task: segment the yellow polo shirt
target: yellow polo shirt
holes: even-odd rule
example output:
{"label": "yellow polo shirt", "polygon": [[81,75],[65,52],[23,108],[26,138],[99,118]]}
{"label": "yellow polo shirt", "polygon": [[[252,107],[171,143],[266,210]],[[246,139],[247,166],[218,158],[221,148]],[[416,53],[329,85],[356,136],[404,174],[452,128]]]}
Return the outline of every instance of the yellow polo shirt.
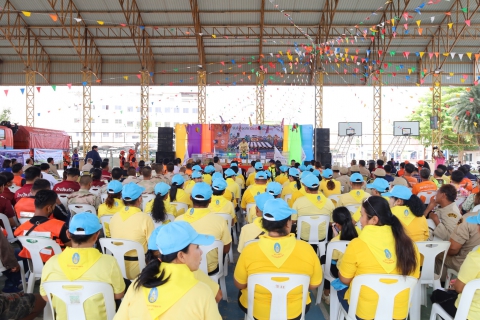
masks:
{"label": "yellow polo shirt", "polygon": [[233,221],[235,221],[236,217],[236,216],[233,203],[229,201],[223,196],[217,196],[213,195],[212,198],[211,202],[208,208],[211,212],[216,213],[224,213],[228,214],[232,216]]}
{"label": "yellow polo shirt", "polygon": [[[360,205],[357,209],[355,213],[352,216],[353,221],[354,219],[354,223],[358,222],[360,220],[361,216],[361,210],[362,206]],[[388,201],[389,201],[389,197],[385,196],[381,196]]]}
{"label": "yellow polo shirt", "polygon": [[288,182],[288,176],[284,173],[282,173],[275,178],[275,182],[277,182],[281,184],[282,186],[287,180]]}
{"label": "yellow polo shirt", "polygon": [[187,204],[190,209],[193,206],[192,201],[190,197],[190,194],[186,193],[183,189],[177,189],[176,197],[175,201],[171,201],[173,202],[177,202]]}
{"label": "yellow polo shirt", "polygon": [[241,230],[240,236],[238,241],[238,245],[237,249],[239,253],[241,253],[244,247],[246,242],[256,239],[260,235],[266,232],[262,227],[261,223],[262,219],[263,218],[258,218],[260,219],[255,219],[255,223],[250,223],[242,227]]}
{"label": "yellow polo shirt", "polygon": [[[331,218],[332,213],[335,207],[332,201],[324,196],[320,194],[306,194],[306,195],[296,200],[292,207],[297,213],[292,215],[292,220],[298,220],[298,217],[303,216],[323,215],[327,215]],[[308,240],[310,232],[310,226],[307,222],[302,222],[302,228],[301,239]],[[325,229],[325,223],[321,223],[318,227],[318,234],[319,240],[326,238]]]}
{"label": "yellow polo shirt", "polygon": [[[73,281],[92,281],[103,282],[111,285],[115,294],[121,294],[125,289],[125,283],[116,260],[113,256],[100,254],[100,258],[78,278]],[[52,281],[70,281],[65,274],[59,262],[63,260],[61,257],[67,258],[71,262],[74,254],[78,252],[81,262],[84,255],[88,258],[88,252],[95,251],[94,254],[98,254],[98,250],[94,248],[73,248],[67,247],[61,254],[52,256],[46,263],[42,271],[41,283]],[[87,320],[106,319],[107,317],[103,295],[97,294],[86,300],[84,306],[85,317]],[[58,319],[66,319],[67,315],[66,306],[64,302],[54,297],[53,304]],[[43,297],[47,295],[42,284],[40,287],[40,293]],[[63,265],[64,268],[68,268],[68,265]],[[75,268],[78,265],[72,264]]]}
{"label": "yellow polo shirt", "polygon": [[235,178],[235,182],[239,185],[240,189],[244,189],[245,187],[245,180],[243,176],[244,175],[239,175]]}
{"label": "yellow polo shirt", "polygon": [[233,194],[235,199],[239,199],[241,194],[241,191],[239,186],[235,180],[231,178],[227,178],[226,180],[227,184],[227,190],[231,191]]}
{"label": "yellow polo shirt", "polygon": [[[167,200],[163,200],[164,202],[165,210],[167,214],[172,214],[175,218],[178,214],[175,206],[170,203],[169,197],[167,197]],[[146,204],[145,209],[145,213],[150,213],[152,212],[155,199],[152,199]]]}
{"label": "yellow polo shirt", "polygon": [[[177,217],[174,221],[184,221],[189,222],[196,231],[201,234],[206,234],[214,236],[216,240],[221,240],[225,246],[232,242],[230,228],[222,217],[211,212],[209,208],[190,208],[188,212]],[[208,272],[210,272],[216,269],[218,265],[218,253],[214,250],[207,254]]]}
{"label": "yellow polo shirt", "polygon": [[327,185],[328,180],[324,179],[320,181],[320,191],[328,198],[330,195],[341,194],[341,183],[333,178],[331,181],[334,182],[335,186],[333,190],[328,190]]}
{"label": "yellow polo shirt", "polygon": [[[114,199],[114,205],[110,208],[104,203],[99,206],[98,211],[98,218],[100,218],[105,215],[113,215],[121,210],[125,207],[122,199]],[[105,235],[106,237],[110,237],[109,223],[105,223]]]}
{"label": "yellow polo shirt", "polygon": [[[110,232],[112,238],[116,238],[135,241],[141,244],[146,252],[147,250],[148,239],[155,228],[152,218],[147,214],[142,212],[140,208],[126,206],[119,212],[114,215],[110,221]],[[127,278],[134,279],[140,273],[138,261],[125,261]],[[128,251],[125,256],[137,257],[136,251]]]}
{"label": "yellow polo shirt", "polygon": [[[480,278],[480,249],[478,249],[469,253],[460,268],[458,275],[459,280],[466,284],[471,281]],[[469,311],[468,315],[468,319],[480,319],[480,293],[477,291],[474,295]],[[458,308],[459,302],[461,298],[462,294],[460,292],[454,305]]]}
{"label": "yellow polo shirt", "polygon": [[297,199],[306,195],[307,193],[304,186],[302,185],[300,189],[301,190],[295,190],[288,202],[288,205],[292,208],[293,205]]}
{"label": "yellow polo shirt", "polygon": [[[332,254],[332,260],[336,260],[337,261],[341,259],[343,255],[343,253],[335,249]],[[332,238],[330,242],[339,241],[340,241],[341,230],[338,235]],[[361,234],[361,229],[357,226],[355,226],[356,231],[358,236]]]}
{"label": "yellow polo shirt", "polygon": [[364,200],[370,196],[371,195],[363,190],[357,189],[353,189],[355,190],[352,190],[348,193],[340,195],[339,199],[336,206],[337,207],[355,205],[361,204]]}
{"label": "yellow polo shirt", "polygon": [[[356,237],[350,242],[342,258],[341,262],[337,264],[339,272],[344,278],[353,278],[356,276],[364,274],[387,274],[370,250],[366,242]],[[361,288],[356,315],[360,318],[365,319],[372,319],[374,318],[378,300],[376,293],[368,288]],[[407,291],[398,295],[395,299],[394,319],[403,319],[407,317],[408,296]],[[420,263],[417,263],[414,273],[409,275],[414,277],[419,278],[420,274]],[[345,294],[345,300],[350,300],[350,287]],[[420,255],[415,244],[417,261],[420,261]],[[401,274],[396,268],[391,274],[397,275]]]}
{"label": "yellow polo shirt", "polygon": [[424,216],[420,217],[415,217],[407,226],[403,221],[405,217],[405,211],[407,211],[409,215],[413,215],[410,209],[406,206],[396,206],[391,208],[392,213],[401,221],[403,226],[406,233],[414,242],[421,241],[427,241],[429,237],[429,230],[427,221]]}
{"label": "yellow polo shirt", "polygon": [[255,203],[254,197],[266,191],[266,185],[253,185],[249,187],[248,187],[246,191],[244,192],[241,203],[241,208],[246,209],[247,204],[254,203]]}
{"label": "yellow polo shirt", "polygon": [[185,181],[184,187],[184,191],[188,194],[190,195],[194,186],[196,182],[194,180],[190,180],[186,182]]}
{"label": "yellow polo shirt", "polygon": [[[319,285],[323,279],[322,271],[318,257],[312,248],[308,243],[301,240],[296,240],[294,249],[278,269],[267,257],[260,248],[259,242],[253,243],[243,249],[236,266],[234,274],[234,279],[241,284],[247,284],[248,276],[252,274],[271,273],[284,273],[308,275],[310,278],[310,285]],[[258,319],[269,319],[271,299],[269,292],[259,287],[256,291],[254,302],[254,317]],[[302,302],[301,288],[299,287],[290,292],[287,296],[287,314],[290,319],[297,317],[301,314]],[[239,301],[246,309],[248,306],[247,289],[242,289]],[[272,238],[265,235],[261,235],[260,240],[265,239],[274,245],[279,238]],[[307,299],[307,304],[311,303],[310,295]],[[291,234],[283,238],[289,237],[295,235]]]}
{"label": "yellow polo shirt", "polygon": [[203,182],[204,182],[210,185],[212,184],[212,175],[208,174],[203,174]]}
{"label": "yellow polo shirt", "polygon": [[283,186],[281,196],[282,199],[284,199],[285,195],[292,194],[292,198],[294,193],[295,192],[299,190],[296,186],[297,184],[297,182],[296,181],[287,181]]}
{"label": "yellow polo shirt", "polygon": [[247,188],[251,185],[255,184],[255,180],[256,172],[252,172],[254,173],[250,173],[248,176],[245,184]]}

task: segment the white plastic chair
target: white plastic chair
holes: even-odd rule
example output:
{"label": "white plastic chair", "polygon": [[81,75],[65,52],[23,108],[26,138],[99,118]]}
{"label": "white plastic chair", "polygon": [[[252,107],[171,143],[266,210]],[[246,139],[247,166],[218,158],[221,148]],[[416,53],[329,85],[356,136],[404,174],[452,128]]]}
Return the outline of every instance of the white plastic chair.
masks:
{"label": "white plastic chair", "polygon": [[28,250],[30,254],[31,258],[30,271],[30,275],[28,280],[27,293],[33,293],[35,281],[41,278],[43,268],[44,264],[41,257],[40,253],[48,253],[44,251],[46,250],[53,251],[54,254],[60,254],[62,251],[59,245],[53,240],[49,238],[34,236],[20,236],[16,238],[21,242],[22,246]]}
{"label": "white plastic chair", "polygon": [[470,212],[476,212],[480,211],[480,205],[478,205],[474,207]]}
{"label": "white plastic chair", "polygon": [[466,320],[469,313],[472,301],[477,290],[480,290],[480,279],[475,279],[467,283],[463,289],[461,299],[460,299],[455,318],[452,318],[439,304],[435,303],[432,306],[430,320],[437,320],[439,315],[441,317],[445,320]]}
{"label": "white plastic chair", "polygon": [[334,204],[336,207],[339,200],[340,196],[339,194],[333,194],[335,195],[331,195],[327,198],[333,201],[331,202],[334,202]]}
{"label": "white plastic chair", "polygon": [[188,209],[188,205],[184,203],[174,202],[170,202],[170,204],[175,206],[177,211],[178,212],[182,210],[183,208],[183,213],[186,213]]}
{"label": "white plastic chair", "polygon": [[[27,292],[27,286],[25,277],[25,273],[23,263],[23,261],[18,261],[19,266],[20,268],[19,272],[20,272],[23,289],[24,292]],[[0,273],[7,270],[3,265],[0,259]]]}
{"label": "white plastic chair", "polygon": [[[453,278],[453,276],[458,277],[458,273],[456,270],[449,268],[447,268],[447,273],[444,288],[446,290],[448,290],[450,285],[450,282]],[[480,245],[476,245],[471,251],[472,252],[477,251],[480,246]]]}
{"label": "white plastic chair", "polygon": [[76,214],[79,213],[84,212],[88,212],[92,213],[96,215],[97,213],[95,207],[91,205],[85,204],[71,204],[67,206],[69,207],[68,208],[71,213],[72,217]]}
{"label": "white plastic chair", "polygon": [[[149,213],[150,217],[151,217],[153,222],[155,226],[155,228],[159,227],[160,226],[164,224],[161,222],[157,222],[153,220],[153,217],[151,215],[151,213]],[[171,214],[165,214],[167,215],[167,219],[171,222],[175,221],[175,217]]]}
{"label": "white plastic chair", "polygon": [[427,224],[429,228],[430,232],[431,231],[435,230],[436,226],[433,220],[431,219],[425,219],[427,220]]}
{"label": "white plastic chair", "polygon": [[435,197],[435,196],[437,192],[435,191],[422,191],[424,192],[419,192],[417,196],[425,203],[423,204],[427,205],[430,203],[432,198]]}
{"label": "white plastic chair", "polygon": [[142,194],[142,212],[145,212],[145,209],[148,202],[154,199],[155,199],[156,196],[152,194]]}
{"label": "white plastic chair", "polygon": [[209,276],[212,280],[219,284],[222,292],[223,300],[228,302],[227,289],[225,280],[224,269],[225,268],[223,258],[223,250],[224,246],[223,242],[219,240],[215,240],[211,245],[205,246],[200,246],[202,253],[202,259],[199,267],[204,273],[208,275],[208,269],[207,254],[211,251],[217,249],[218,257],[218,272]]}
{"label": "white plastic chair", "polygon": [[[85,311],[83,307],[85,301],[97,294],[102,294],[104,299],[106,312],[107,316],[106,320],[111,320],[115,317],[116,308],[113,289],[111,285],[105,282],[87,281],[49,281],[42,284],[45,291],[46,291],[49,303],[48,304],[53,315],[53,319],[56,319],[52,304],[52,295],[55,295],[55,299],[60,299],[66,305],[67,319],[85,320]],[[78,296],[74,294],[78,292]]]}
{"label": "white plastic chair", "polygon": [[[302,229],[302,224],[303,222],[307,223],[310,227],[310,231],[308,241],[308,243],[317,245],[317,253],[320,257],[325,255],[325,248],[328,241],[328,233],[330,218],[328,215],[313,215],[309,216],[302,216],[298,217],[297,226],[297,239],[302,240],[308,240],[306,239],[301,239]],[[319,230],[319,225],[324,223],[325,233],[325,239],[322,240],[318,239]]]}
{"label": "white plastic chair", "polygon": [[14,193],[22,187],[19,186],[13,185],[9,187],[10,191],[13,193]]}
{"label": "white plastic chair", "polygon": [[4,228],[5,229],[7,233],[7,237],[6,237],[9,242],[12,243],[16,241],[16,239],[13,233],[13,231],[11,227],[11,225],[8,218],[5,214],[1,213],[0,214],[0,220],[2,221]]}
{"label": "white plastic chair", "polygon": [[242,217],[243,221],[243,225],[249,224],[248,223],[247,218],[249,213],[251,209],[252,208],[256,206],[256,204],[254,203],[248,203],[246,206],[246,208],[244,212]]}
{"label": "white plastic chair", "polygon": [[[359,297],[361,287],[364,286],[369,288],[376,292],[379,298],[374,320],[392,319],[394,310],[394,300],[397,295],[404,290],[409,289],[408,305],[410,305],[415,287],[418,281],[416,278],[408,276],[380,274],[365,274],[363,275],[355,276],[350,286],[351,292],[351,297]],[[349,312],[347,313],[340,304],[341,319],[356,320],[356,312],[358,303],[358,299],[350,299]],[[393,283],[386,283],[382,280],[397,280]]]}
{"label": "white plastic chair", "polygon": [[[235,239],[237,239],[236,232],[233,227],[232,225],[232,221],[233,219],[231,215],[227,213],[215,213],[218,215],[222,217],[226,222],[231,232],[234,236],[234,243],[236,244],[237,242]],[[232,264],[234,263],[233,249],[233,245],[231,245],[230,248],[228,255],[229,262]]]}
{"label": "white plastic chair", "polygon": [[355,204],[357,205],[350,205],[345,207],[350,211],[352,215],[357,211],[360,206],[360,204]]}
{"label": "white plastic chair", "polygon": [[[139,243],[135,241],[115,238],[100,238],[99,240],[101,248],[103,253],[107,254],[111,253],[117,261],[118,264],[122,273],[123,278],[128,279],[127,277],[124,257],[127,252],[132,251],[136,251],[138,259],[139,267],[139,272],[141,272],[146,265],[145,258],[145,252],[143,246]],[[134,279],[129,279],[130,280],[135,280]]]}
{"label": "white plastic chair", "polygon": [[68,206],[68,194],[58,194],[58,197],[61,203],[67,208]]}
{"label": "white plastic chair", "polygon": [[100,223],[101,221],[104,236],[107,237],[106,228],[106,224],[109,224],[111,219],[114,216],[112,215],[104,215],[100,217]]}
{"label": "white plastic chair", "polygon": [[101,192],[101,189],[97,187],[91,187],[89,190],[89,192],[97,196],[100,196]]}
{"label": "white plastic chair", "polygon": [[102,193],[100,197],[101,197],[101,203],[104,203],[108,196],[108,194],[106,193]]}
{"label": "white plastic chair", "polygon": [[291,200],[292,196],[292,194],[286,194],[284,197],[284,199],[287,203]]}
{"label": "white plastic chair", "polygon": [[[246,320],[254,320],[254,300],[256,284],[271,292],[270,315],[270,320],[287,319],[287,296],[290,291],[300,286],[302,287],[302,307],[301,320],[305,319],[305,310],[309,287],[310,277],[306,275],[281,273],[262,273],[258,274],[253,274],[248,277],[247,287],[248,293],[248,312],[245,317]],[[283,280],[273,280],[279,278]],[[286,277],[287,281],[283,281]]]}

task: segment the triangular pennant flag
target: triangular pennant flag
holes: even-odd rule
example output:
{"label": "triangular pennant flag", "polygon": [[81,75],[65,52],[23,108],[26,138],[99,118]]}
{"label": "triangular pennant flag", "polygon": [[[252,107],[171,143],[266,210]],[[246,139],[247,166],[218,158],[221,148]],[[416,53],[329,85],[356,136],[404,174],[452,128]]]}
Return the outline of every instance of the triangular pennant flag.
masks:
{"label": "triangular pennant flag", "polygon": [[26,11],[22,11],[23,15],[27,17],[30,17],[31,16],[31,12]]}
{"label": "triangular pennant flag", "polygon": [[449,30],[450,29],[452,29],[453,23],[448,23]]}
{"label": "triangular pennant flag", "polygon": [[138,79],[141,79],[141,75],[139,74],[136,75]]}
{"label": "triangular pennant flag", "polygon": [[49,14],[50,18],[54,21],[56,22],[58,20],[58,16],[55,14]]}
{"label": "triangular pennant flag", "polygon": [[100,25],[104,25],[104,21],[98,21],[96,22]]}
{"label": "triangular pennant flag", "polygon": [[420,27],[421,21],[422,20],[417,20],[416,23],[418,27]]}
{"label": "triangular pennant flag", "polygon": [[70,90],[72,86],[72,84],[70,83],[68,83],[67,86]]}
{"label": "triangular pennant flag", "polygon": [[8,96],[8,94],[9,90],[4,90],[5,95]]}
{"label": "triangular pennant flag", "polygon": [[422,35],[423,31],[423,28],[418,28],[418,31],[419,35]]}
{"label": "triangular pennant flag", "polygon": [[451,52],[450,54],[452,59],[454,58],[456,53],[455,52]]}
{"label": "triangular pennant flag", "polygon": [[39,94],[40,92],[41,87],[36,87],[36,88],[38,92]]}
{"label": "triangular pennant flag", "polygon": [[466,52],[468,58],[471,60],[472,54],[471,52]]}
{"label": "triangular pennant flag", "polygon": [[[82,85],[85,86],[88,84],[85,80],[83,83],[82,81]],[[71,84],[70,87],[71,89]]]}
{"label": "triangular pennant flag", "polygon": [[475,60],[478,61],[480,56],[480,54],[475,54]]}
{"label": "triangular pennant flag", "polygon": [[82,19],[80,18],[74,18],[74,19],[77,23],[82,21]]}
{"label": "triangular pennant flag", "polygon": [[465,54],[461,53],[462,54],[459,53],[458,55],[461,61],[463,59],[463,55]]}
{"label": "triangular pennant flag", "polygon": [[433,15],[430,19],[432,24],[434,22],[435,18]]}
{"label": "triangular pennant flag", "polygon": [[404,54],[403,52],[404,57],[408,59],[410,52],[405,51]]}
{"label": "triangular pennant flag", "polygon": [[128,76],[123,76],[124,80],[128,80]]}
{"label": "triangular pennant flag", "polygon": [[420,58],[423,58],[423,56],[425,52],[419,52]]}
{"label": "triangular pennant flag", "polygon": [[465,23],[469,26],[471,26],[471,20],[469,19],[470,20],[465,20]]}
{"label": "triangular pennant flag", "polygon": [[53,91],[56,91],[56,85],[52,85],[51,88],[52,86]]}
{"label": "triangular pennant flag", "polygon": [[20,88],[20,90],[23,96],[25,89],[24,88]]}

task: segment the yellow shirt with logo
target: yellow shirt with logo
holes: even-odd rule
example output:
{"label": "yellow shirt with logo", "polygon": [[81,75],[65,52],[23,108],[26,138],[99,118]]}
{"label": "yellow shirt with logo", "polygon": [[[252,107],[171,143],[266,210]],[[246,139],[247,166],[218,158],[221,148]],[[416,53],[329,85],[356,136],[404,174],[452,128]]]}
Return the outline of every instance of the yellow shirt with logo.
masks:
{"label": "yellow shirt with logo", "polygon": [[[178,216],[178,213],[176,207],[170,203],[169,198],[168,196],[167,199],[168,200],[163,200],[166,213],[168,214],[172,214],[174,217]],[[145,209],[145,213],[150,213],[152,212],[155,199],[152,199],[146,204]]]}
{"label": "yellow shirt with logo", "polygon": [[[241,284],[247,284],[248,276],[253,274],[272,273],[284,273],[308,275],[310,278],[310,285],[316,286],[320,284],[323,276],[322,271],[318,257],[312,248],[308,243],[301,240],[295,240],[293,250],[291,247],[288,254],[280,254],[284,248],[278,244],[290,240],[295,235],[291,234],[287,236],[279,238],[272,238],[265,235],[260,236],[260,240],[245,247],[243,249],[236,266],[234,274],[234,279]],[[271,294],[266,290],[259,287],[256,291],[254,302],[254,317],[258,319],[269,319],[270,314]],[[300,286],[290,292],[287,296],[287,315],[289,319],[297,317],[301,314],[302,300],[302,296]],[[282,265],[277,267],[262,250],[262,246],[261,241],[272,247],[272,259],[275,259],[277,254],[282,261]],[[247,289],[242,289],[239,301],[243,307],[248,308]],[[307,297],[307,304],[312,302],[310,297]]]}
{"label": "yellow shirt with logo", "polygon": [[[478,249],[469,253],[460,268],[458,275],[459,280],[466,284],[471,281],[480,278],[480,249]],[[480,319],[480,293],[477,289],[477,291],[474,295],[469,311],[468,315],[468,319]],[[454,305],[458,308],[459,302],[461,298],[462,294],[460,292]]]}
{"label": "yellow shirt with logo", "polygon": [[246,242],[259,238],[257,237],[265,232],[266,232],[262,227],[261,222],[262,224],[262,218],[257,218],[259,219],[255,219],[253,223],[250,223],[242,227],[241,230],[240,236],[238,241],[238,245],[237,249],[239,253],[241,253],[244,247]]}
{"label": "yellow shirt with logo", "polygon": [[[354,222],[355,223],[359,221],[361,217],[361,210],[362,206],[361,205],[357,208],[356,212],[352,215],[352,219]],[[389,201],[389,197],[385,196],[381,196],[388,201]]]}
{"label": "yellow shirt with logo", "polygon": [[275,178],[275,182],[277,182],[281,184],[282,186],[287,180],[288,182],[288,177],[285,173],[281,173],[280,175]]}
{"label": "yellow shirt with logo", "polygon": [[328,180],[324,179],[323,178],[320,182],[320,190],[327,198],[331,195],[341,194],[341,183],[338,181],[334,179],[331,180],[335,185],[334,189],[330,190],[327,188],[327,184]]}
{"label": "yellow shirt with logo", "polygon": [[[423,215],[419,217],[414,216],[410,209],[406,206],[396,206],[391,208],[392,213],[401,221],[404,227],[406,233],[414,242],[423,241],[427,241],[429,237],[429,231],[428,224],[426,219]],[[408,221],[405,220],[408,219]]]}
{"label": "yellow shirt with logo", "polygon": [[293,196],[294,193],[299,190],[297,187],[297,182],[295,181],[287,181],[283,186],[281,196],[281,197],[283,200],[286,195],[290,194]]}
{"label": "yellow shirt with logo", "polygon": [[233,203],[229,201],[222,196],[216,196],[214,195],[208,208],[209,208],[211,212],[216,213],[224,213],[228,214],[232,216],[233,221],[235,221],[236,217],[236,216]]}
{"label": "yellow shirt with logo", "polygon": [[[110,221],[110,229],[111,237],[115,238],[135,241],[139,243],[143,246],[145,253],[147,249],[148,240],[155,227],[151,216],[143,212],[137,207],[126,206],[124,209],[114,215]],[[126,271],[127,276],[129,279],[133,279],[140,273],[138,261],[125,261]],[[137,257],[136,251],[128,251],[125,256]]]}
{"label": "yellow shirt with logo", "polygon": [[[305,216],[324,215],[328,215],[330,219],[333,211],[335,207],[332,201],[324,196],[320,194],[306,194],[306,195],[296,200],[292,207],[297,213],[292,215],[292,220],[298,220],[298,217]],[[300,237],[304,240],[308,240],[310,232],[310,226],[307,222],[302,222],[302,231]],[[319,240],[325,239],[326,236],[325,231],[325,223],[321,223],[318,227],[318,234]]]}
{"label": "yellow shirt with logo", "polygon": [[227,178],[226,180],[227,184],[227,190],[231,191],[233,194],[235,199],[239,199],[241,194],[240,186],[238,184],[235,180],[231,178]]}
{"label": "yellow shirt with logo", "polygon": [[[334,250],[332,254],[332,260],[336,260],[337,261],[341,259],[343,255],[343,253],[337,250]],[[329,242],[340,241],[341,231],[340,231],[338,235],[332,238],[333,239]],[[355,229],[357,233],[357,235],[360,235],[361,233],[361,229],[357,226],[355,226]]]}
{"label": "yellow shirt with logo", "polygon": [[177,202],[186,204],[190,208],[193,206],[192,201],[190,197],[190,194],[186,193],[183,189],[177,189],[176,197],[175,201],[171,201],[173,202]]}
{"label": "yellow shirt with logo", "polygon": [[[74,280],[79,281],[94,281],[107,283],[111,285],[115,294],[121,294],[125,289],[125,283],[116,260],[113,256],[101,254],[94,248],[73,248],[67,247],[61,254],[52,256],[46,263],[42,271],[41,283],[52,281],[70,281],[63,270],[59,260],[72,261],[72,265],[75,266],[74,256],[75,252],[79,254],[77,262],[82,262],[83,252],[88,257],[92,250],[97,254],[101,255],[99,259],[92,265],[79,277]],[[102,294],[97,294],[86,300],[84,305],[85,319],[89,320],[106,319],[107,317],[104,300]],[[60,299],[53,297],[53,304],[58,319],[67,319],[66,304]],[[47,295],[42,284],[40,287],[40,293],[43,297]],[[63,265],[64,268],[68,268],[68,265]],[[69,297],[61,297],[64,299]]]}
{"label": "yellow shirt with logo", "polygon": [[212,184],[212,175],[208,174],[203,174],[203,182],[204,182],[210,185]]}
{"label": "yellow shirt with logo", "polygon": [[240,189],[244,189],[245,187],[245,177],[244,179],[243,175],[239,175],[235,178],[235,182],[239,185]]}
{"label": "yellow shirt with logo", "polygon": [[306,195],[307,193],[304,186],[302,185],[300,189],[301,190],[295,190],[292,195],[292,196],[288,201],[288,205],[292,208],[293,205],[297,199]]}
{"label": "yellow shirt with logo", "polygon": [[265,192],[266,190],[266,185],[253,185],[249,187],[248,187],[244,194],[242,198],[241,205],[242,209],[246,209],[247,204],[254,203],[255,203],[255,199],[254,198],[255,196]]}
{"label": "yellow shirt with logo", "polygon": [[361,204],[364,200],[370,196],[370,194],[362,190],[357,189],[353,190],[352,190],[348,193],[340,195],[339,200],[337,203],[337,207],[355,205]]}
{"label": "yellow shirt with logo", "polygon": [[185,182],[184,187],[184,191],[188,194],[190,195],[194,186],[196,182],[194,180],[190,180],[190,181]]}
{"label": "yellow shirt with logo", "polygon": [[[351,241],[346,250],[342,258],[341,262],[337,264],[339,272],[344,278],[352,279],[356,276],[366,274],[387,274],[385,270],[377,259],[367,243],[363,239],[357,238]],[[375,311],[378,303],[378,297],[374,291],[368,288],[362,288],[358,298],[357,317],[364,319],[373,319],[375,315]],[[395,298],[394,319],[403,319],[407,317],[408,295],[406,292],[400,294]],[[420,272],[420,263],[417,263],[415,270],[410,276],[419,278]],[[361,234],[363,237],[368,228],[384,228],[376,226],[365,226]],[[345,300],[350,300],[350,287],[345,294]],[[417,261],[420,261],[420,255],[415,244],[415,248]],[[398,275],[402,273],[395,268],[390,274]],[[384,238],[393,237],[390,227],[390,234],[385,234]]]}
{"label": "yellow shirt with logo", "polygon": [[[211,212],[209,208],[192,208],[186,213],[177,217],[175,221],[184,221],[189,222],[196,231],[201,234],[206,234],[214,236],[216,240],[221,240],[225,246],[232,242],[230,228],[222,217]],[[208,272],[214,271],[218,265],[218,254],[215,249],[207,254]]]}
{"label": "yellow shirt with logo", "polygon": [[[105,215],[113,215],[121,210],[125,207],[122,199],[114,199],[114,205],[110,208],[104,203],[99,206],[98,211],[98,218],[100,218]],[[109,223],[105,223],[105,235],[106,237],[110,237]]]}

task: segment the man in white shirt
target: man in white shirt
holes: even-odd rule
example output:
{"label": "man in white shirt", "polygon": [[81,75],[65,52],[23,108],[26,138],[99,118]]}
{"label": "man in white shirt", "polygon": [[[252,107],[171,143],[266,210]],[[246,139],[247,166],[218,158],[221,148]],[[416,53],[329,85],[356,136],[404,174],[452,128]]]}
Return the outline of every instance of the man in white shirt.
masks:
{"label": "man in white shirt", "polygon": [[181,162],[179,158],[178,158],[174,160],[174,168],[173,173],[175,174],[179,173],[181,166]]}
{"label": "man in white shirt", "polygon": [[219,160],[220,160],[218,156],[215,156],[213,159],[215,170],[215,172],[218,172],[223,174],[223,167],[220,165]]}
{"label": "man in white shirt", "polygon": [[42,163],[40,166],[41,171],[42,175],[42,178],[48,181],[49,181],[52,191],[54,187],[58,182],[57,179],[54,178],[53,175],[49,174],[50,167],[48,163]]}

